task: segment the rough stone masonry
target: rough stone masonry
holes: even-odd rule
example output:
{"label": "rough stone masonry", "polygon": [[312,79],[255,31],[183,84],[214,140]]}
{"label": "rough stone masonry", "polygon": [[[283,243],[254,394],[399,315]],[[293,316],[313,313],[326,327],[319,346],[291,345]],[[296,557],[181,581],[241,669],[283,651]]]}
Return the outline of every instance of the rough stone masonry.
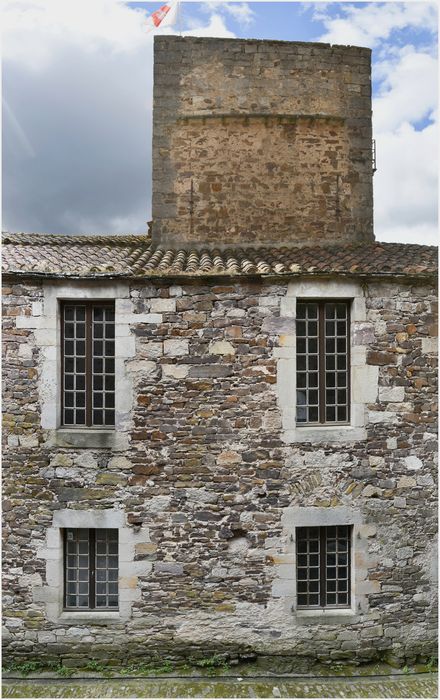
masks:
{"label": "rough stone masonry", "polygon": [[[143,236],[95,237],[12,234],[4,236],[3,390],[4,638],[6,659],[22,660],[39,658],[81,667],[90,657],[111,663],[160,658],[177,660],[221,654],[233,659],[265,656],[290,659],[295,670],[303,663],[392,659],[399,662],[426,661],[436,650],[436,393],[437,315],[435,250],[428,247],[371,242],[372,215],[369,122],[362,136],[363,161],[348,144],[356,81],[368,90],[365,49],[290,43],[163,37],[157,43],[158,70],[164,71],[164,57],[181,62],[182,72],[171,73],[191,112],[252,113],[247,121],[180,122],[172,150],[164,133],[155,149],[156,216],[153,241]],[[112,300],[115,310],[116,420],[115,430],[71,429],[61,424],[61,362],[60,303],[64,300]],[[298,427],[295,419],[297,302],[303,299],[344,299],[350,305],[350,419],[348,424]],[[72,611],[63,609],[63,532],[65,528],[118,528],[120,605],[116,611]],[[296,603],[297,527],[348,525],[352,528],[351,604],[343,609],[299,609]],[[280,174],[274,179],[242,169],[239,186],[249,178],[242,213],[235,205],[230,184],[226,203],[237,218],[236,233],[203,215],[217,199],[213,187],[203,192],[197,183],[212,152],[212,170],[221,171],[213,136],[245,130],[236,141],[252,152],[263,130],[270,129],[269,152]],[[304,220],[293,192],[290,157],[279,143],[285,125],[279,114],[306,111],[308,115],[330,113],[339,120],[310,119],[288,124],[316,143],[311,165],[323,205],[314,213],[322,222],[321,237],[311,223],[308,195],[304,194]],[[206,135],[205,149],[194,158],[194,226],[189,239],[184,194],[188,128]],[[337,224],[334,193],[326,199],[324,181],[341,166],[353,204],[346,200]],[[161,119],[176,100],[172,85],[154,105]],[[332,59],[327,77],[310,69],[324,55]],[[266,211],[255,204],[266,184],[271,205]],[[282,208],[273,204],[280,182],[287,188]],[[224,250],[215,244],[214,229],[232,243]],[[170,194],[169,216],[161,209],[165,190]],[[268,126],[255,112],[268,112]],[[338,80],[352,71],[357,80]],[[288,207],[295,222],[287,226]],[[258,93],[261,103],[246,102]]]}
{"label": "rough stone masonry", "polygon": [[254,246],[258,244],[307,243],[373,241],[370,49],[291,42],[184,38],[163,36],[155,39],[153,142],[153,241],[183,245],[230,244]]}

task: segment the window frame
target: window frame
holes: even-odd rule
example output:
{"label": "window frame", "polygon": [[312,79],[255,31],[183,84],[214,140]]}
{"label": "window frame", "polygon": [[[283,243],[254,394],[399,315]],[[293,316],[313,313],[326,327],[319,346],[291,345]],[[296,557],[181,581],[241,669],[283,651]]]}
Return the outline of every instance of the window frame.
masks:
{"label": "window frame", "polygon": [[[300,526],[296,528],[295,539],[295,547],[296,569],[295,573],[296,581],[296,609],[300,611],[343,610],[350,610],[352,606],[352,597],[351,593],[352,581],[352,563],[353,537],[353,526],[348,524],[338,524],[336,525],[318,525]],[[326,601],[328,580],[326,576],[327,562],[326,564],[327,548],[327,530],[332,527],[343,527],[347,529],[347,579],[347,602],[342,604],[327,604]],[[319,529],[319,555],[318,559],[319,575],[319,603],[315,605],[311,604],[304,605],[298,603],[298,586],[299,580],[298,576],[299,562],[298,558],[301,553],[298,551],[299,537],[299,530]],[[311,567],[307,566],[307,570]]]}
{"label": "window frame", "polygon": [[[113,410],[114,414],[114,420],[112,424],[94,424],[92,419],[93,409],[93,307],[104,308],[113,310],[115,331],[113,341],[115,345],[113,358],[116,362],[116,311],[114,299],[62,299],[60,303],[61,331],[60,335],[61,345],[60,351],[61,371],[60,387],[61,391],[61,416],[60,427],[73,430],[77,429],[86,430],[95,429],[115,431],[116,414],[116,366],[114,371],[115,381],[114,394],[115,398]],[[85,405],[85,423],[65,423],[65,416],[65,309],[69,306],[83,306],[85,310]]]}
{"label": "window frame", "polygon": [[[296,356],[295,401],[296,425],[297,429],[319,427],[330,427],[351,426],[351,311],[352,299],[343,297],[296,297],[295,314],[297,319],[298,304],[316,304],[318,308],[317,328],[318,332],[318,421],[299,421],[297,397],[298,389],[298,352],[296,348]],[[346,366],[345,370],[346,376],[346,398],[347,416],[344,421],[326,421],[326,374],[325,361],[326,357],[325,346],[327,337],[325,331],[325,308],[327,304],[346,304]]]}
{"label": "window frame", "polygon": [[[119,551],[119,532],[118,528],[76,528],[65,527],[62,534],[63,550],[63,610],[67,612],[73,612],[77,613],[86,612],[118,612],[120,599],[119,580],[119,568],[120,564]],[[118,576],[116,580],[118,589],[117,593],[118,601],[118,606],[96,606],[96,534],[97,530],[113,530],[118,533],[116,539],[118,546]],[[87,607],[79,606],[69,606],[67,603],[68,592],[67,587],[68,582],[67,577],[68,566],[67,568],[68,544],[67,536],[68,530],[77,530],[80,529],[88,529],[88,552],[89,568],[88,584],[89,588],[88,597],[89,603]]]}

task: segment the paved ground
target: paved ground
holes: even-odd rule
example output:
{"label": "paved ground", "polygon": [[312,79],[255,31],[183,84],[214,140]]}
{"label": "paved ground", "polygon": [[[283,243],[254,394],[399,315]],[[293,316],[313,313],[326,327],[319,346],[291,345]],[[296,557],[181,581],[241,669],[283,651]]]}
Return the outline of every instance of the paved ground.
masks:
{"label": "paved ground", "polygon": [[5,679],[3,685],[3,697],[22,698],[44,697],[49,698],[166,698],[358,698],[436,698],[438,694],[438,681],[436,673],[386,677],[343,678],[319,679],[315,678],[303,679],[283,677],[263,678],[236,678],[196,679],[183,678],[91,679]]}

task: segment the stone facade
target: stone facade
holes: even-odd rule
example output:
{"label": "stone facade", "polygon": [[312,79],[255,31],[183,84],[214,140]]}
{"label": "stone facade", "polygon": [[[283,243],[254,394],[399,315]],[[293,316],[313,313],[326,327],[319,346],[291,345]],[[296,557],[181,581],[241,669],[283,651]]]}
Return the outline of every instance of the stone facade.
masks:
{"label": "stone facade", "polygon": [[[3,343],[4,641],[8,660],[42,659],[79,667],[92,657],[111,663],[201,657],[219,653],[233,660],[267,656],[288,658],[294,671],[316,662],[427,659],[435,652],[436,538],[436,264],[430,247],[372,243],[370,83],[368,50],[351,47],[162,37],[156,41],[153,241],[134,236],[103,238],[14,235],[5,237]],[[64,300],[115,301],[115,429],[66,428],[61,425],[61,304]],[[350,310],[350,419],[346,424],[298,426],[296,413],[297,299],[343,299]],[[118,529],[119,547],[119,608],[104,611],[63,609],[63,529]],[[297,608],[297,527],[351,526],[351,599],[346,607]],[[186,246],[203,244],[206,249],[186,251]],[[218,246],[235,243],[220,254]]]}
{"label": "stone facade", "polygon": [[[111,660],[148,659],[158,654],[171,659],[222,652],[232,656],[271,655],[328,661],[429,657],[435,650],[436,425],[435,421],[436,287],[416,279],[362,280],[365,321],[352,331],[351,348],[364,347],[364,363],[377,377],[376,389],[368,395],[364,410],[366,436],[318,442],[286,439],[279,379],[287,323],[294,327],[295,317],[285,315],[289,281],[216,279],[106,282],[105,297],[118,299],[124,317],[118,341],[128,382],[129,417],[118,426],[124,446],[63,442],[62,431],[42,422],[45,366],[60,352],[56,326],[48,331],[49,302],[60,282],[6,276],[4,322],[4,586],[5,653],[8,658],[57,658],[78,666],[90,657]],[[60,528],[76,523],[112,523],[120,529],[121,557],[120,587],[122,604],[119,613],[64,613],[59,606]],[[294,527],[310,524],[353,524],[353,599],[350,610],[300,613],[294,605],[295,576]],[[78,298],[103,296],[103,282],[70,280]]]}
{"label": "stone facade", "polygon": [[164,37],[155,37],[153,172],[153,242],[183,246],[281,244],[288,245],[364,241],[373,240],[370,49],[292,42]]}

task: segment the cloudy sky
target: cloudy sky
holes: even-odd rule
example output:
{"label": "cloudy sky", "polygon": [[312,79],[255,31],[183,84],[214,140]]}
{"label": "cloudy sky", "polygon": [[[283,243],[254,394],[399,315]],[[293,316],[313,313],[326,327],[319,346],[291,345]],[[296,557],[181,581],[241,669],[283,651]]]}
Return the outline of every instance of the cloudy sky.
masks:
{"label": "cloudy sky", "polygon": [[[124,2],[120,0],[3,0],[3,230],[60,233],[144,233],[151,211],[151,161],[152,37],[145,32],[145,18],[163,2]],[[185,35],[278,39],[296,41],[316,41],[367,46],[373,49],[374,135],[376,139],[378,172],[374,175],[376,236],[377,240],[436,244],[437,240],[437,133],[436,55],[437,2],[403,2],[182,2],[181,29]]]}

